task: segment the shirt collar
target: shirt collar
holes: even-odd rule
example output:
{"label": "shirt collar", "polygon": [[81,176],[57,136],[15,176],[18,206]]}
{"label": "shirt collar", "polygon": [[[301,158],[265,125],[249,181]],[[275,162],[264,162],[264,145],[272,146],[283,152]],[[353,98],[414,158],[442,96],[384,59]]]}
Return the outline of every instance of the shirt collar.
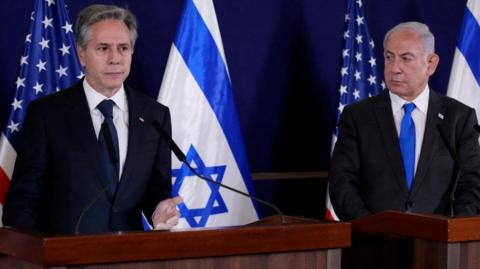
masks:
{"label": "shirt collar", "polygon": [[119,90],[112,97],[108,98],[98,92],[91,87],[88,83],[86,79],[84,79],[83,82],[83,86],[90,112],[91,111],[93,111],[97,107],[99,103],[106,99],[109,99],[114,101],[116,105],[122,112],[126,112],[126,97],[125,90],[123,84]]}
{"label": "shirt collar", "polygon": [[[412,101],[415,105],[417,109],[421,111],[422,113],[426,114],[428,109],[429,94],[430,90],[428,85],[426,85],[425,89]],[[393,93],[389,90],[389,95],[391,100],[392,106],[394,113],[398,112],[398,111],[402,110],[404,104],[406,103],[410,103],[410,102]]]}

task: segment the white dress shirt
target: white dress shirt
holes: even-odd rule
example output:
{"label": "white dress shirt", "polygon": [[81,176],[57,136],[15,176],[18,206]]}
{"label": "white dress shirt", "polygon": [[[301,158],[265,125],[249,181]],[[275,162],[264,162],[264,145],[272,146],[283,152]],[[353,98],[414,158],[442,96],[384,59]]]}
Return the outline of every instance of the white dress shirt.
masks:
{"label": "white dress shirt", "polygon": [[115,95],[110,98],[106,97],[95,90],[89,85],[86,79],[83,80],[83,85],[93,125],[97,139],[104,119],[103,115],[97,107],[99,103],[106,99],[112,100],[115,104],[113,107],[113,121],[117,132],[119,145],[120,165],[119,169],[120,169],[119,179],[121,177],[126,158],[128,142],[128,105],[125,91],[123,86],[119,89]]}
{"label": "white dress shirt", "polygon": [[394,119],[397,132],[398,136],[400,132],[401,121],[405,113],[403,107],[404,103],[414,103],[416,107],[412,112],[412,118],[414,122],[415,126],[416,139],[415,152],[415,173],[416,171],[418,162],[421,151],[424,136],[427,113],[428,109],[429,97],[429,86],[427,85],[420,95],[411,102],[407,101],[403,99],[397,95],[389,92]]}

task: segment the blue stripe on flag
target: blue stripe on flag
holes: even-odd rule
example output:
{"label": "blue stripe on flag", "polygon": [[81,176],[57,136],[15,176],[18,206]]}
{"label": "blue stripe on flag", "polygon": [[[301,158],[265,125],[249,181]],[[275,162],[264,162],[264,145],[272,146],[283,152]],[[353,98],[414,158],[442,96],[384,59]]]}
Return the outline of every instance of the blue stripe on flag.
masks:
{"label": "blue stripe on flag", "polygon": [[478,46],[480,43],[480,28],[476,19],[469,9],[467,6],[465,12],[459,40],[458,47],[464,56],[478,84],[480,84],[480,50]]}
{"label": "blue stripe on flag", "polygon": [[142,224],[144,231],[149,231],[153,230],[153,226],[149,223],[143,211],[141,213],[141,218]]}
{"label": "blue stripe on flag", "polygon": [[[231,84],[227,72],[226,67],[215,41],[192,0],[186,0],[184,10],[184,18],[180,23],[174,43],[179,51],[196,81],[202,90],[214,112],[221,126],[229,144],[248,190],[250,194],[254,194],[254,190],[250,180],[244,180],[250,178],[247,161],[244,151],[244,147],[235,107],[233,100]],[[198,44],[193,47],[192,44]]]}

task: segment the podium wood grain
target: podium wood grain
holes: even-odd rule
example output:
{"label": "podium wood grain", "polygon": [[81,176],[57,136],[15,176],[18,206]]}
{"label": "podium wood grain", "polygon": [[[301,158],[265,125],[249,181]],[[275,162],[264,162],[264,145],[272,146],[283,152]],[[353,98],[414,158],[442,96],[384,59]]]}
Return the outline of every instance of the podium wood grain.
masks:
{"label": "podium wood grain", "polygon": [[120,268],[124,269],[131,268],[340,268],[341,248],[350,246],[350,223],[336,223],[320,222],[296,218],[288,218],[288,223],[280,226],[278,216],[251,225],[236,227],[165,231],[114,233],[91,235],[47,236],[5,228],[0,228],[0,253],[6,254],[0,260],[0,268],[16,268],[9,265],[15,264],[24,268]]}
{"label": "podium wood grain", "polygon": [[357,243],[368,237],[376,237],[383,236],[384,240],[396,241],[408,239],[412,241],[411,246],[407,250],[411,253],[403,252],[391,253],[389,257],[377,257],[377,259],[389,260],[402,259],[406,257],[411,257],[410,266],[407,268],[444,268],[448,269],[457,268],[461,269],[480,268],[480,217],[449,217],[434,215],[429,215],[391,211],[381,213],[372,215],[352,222],[352,234],[353,238],[352,249],[356,247]]}

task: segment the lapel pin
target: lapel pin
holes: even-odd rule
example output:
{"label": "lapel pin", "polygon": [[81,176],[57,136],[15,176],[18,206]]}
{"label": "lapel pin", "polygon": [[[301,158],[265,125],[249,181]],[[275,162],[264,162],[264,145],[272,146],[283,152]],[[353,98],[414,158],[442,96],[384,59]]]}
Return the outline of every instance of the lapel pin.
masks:
{"label": "lapel pin", "polygon": [[141,123],[144,123],[144,118],[140,116],[139,118],[138,118]]}
{"label": "lapel pin", "polygon": [[442,113],[438,113],[438,118],[442,119],[443,120],[444,119],[444,115]]}

